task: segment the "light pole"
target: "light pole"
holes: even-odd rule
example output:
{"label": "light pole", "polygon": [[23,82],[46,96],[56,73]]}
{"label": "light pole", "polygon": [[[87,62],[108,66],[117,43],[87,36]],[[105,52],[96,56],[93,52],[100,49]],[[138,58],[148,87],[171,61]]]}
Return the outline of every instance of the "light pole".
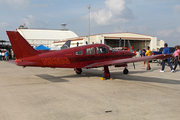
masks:
{"label": "light pole", "polygon": [[89,10],[89,20],[88,25],[89,23],[88,28],[88,44],[90,44],[90,7],[91,7],[89,3],[87,6],[87,7]]}

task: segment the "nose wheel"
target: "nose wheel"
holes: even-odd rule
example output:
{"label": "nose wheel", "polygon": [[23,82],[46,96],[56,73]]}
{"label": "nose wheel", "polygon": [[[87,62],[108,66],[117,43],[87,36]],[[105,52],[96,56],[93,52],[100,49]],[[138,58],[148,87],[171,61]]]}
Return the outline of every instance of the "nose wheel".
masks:
{"label": "nose wheel", "polygon": [[124,74],[128,74],[129,72],[129,71],[126,67],[123,71]]}

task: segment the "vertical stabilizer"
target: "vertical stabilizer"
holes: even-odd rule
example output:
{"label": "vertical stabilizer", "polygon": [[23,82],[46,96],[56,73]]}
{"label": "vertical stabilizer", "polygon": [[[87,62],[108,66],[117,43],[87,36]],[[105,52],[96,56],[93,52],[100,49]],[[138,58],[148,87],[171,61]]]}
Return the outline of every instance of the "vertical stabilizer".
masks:
{"label": "vertical stabilizer", "polygon": [[12,47],[13,50],[15,55],[16,59],[19,59],[27,57],[34,56],[38,54],[38,50],[37,52],[25,39],[21,36],[19,32],[15,31],[7,31],[7,34],[11,43]]}
{"label": "vertical stabilizer", "polygon": [[130,52],[132,52],[130,41],[128,39],[128,47]]}

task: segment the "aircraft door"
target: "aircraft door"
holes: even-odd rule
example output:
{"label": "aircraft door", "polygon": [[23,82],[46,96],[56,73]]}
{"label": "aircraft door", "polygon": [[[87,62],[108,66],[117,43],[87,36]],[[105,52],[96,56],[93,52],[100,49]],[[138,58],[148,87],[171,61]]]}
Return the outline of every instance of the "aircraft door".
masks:
{"label": "aircraft door", "polygon": [[74,51],[75,55],[75,61],[74,59],[75,65],[77,68],[81,68],[82,64],[84,60],[84,50],[76,50],[78,51]]}
{"label": "aircraft door", "polygon": [[94,62],[96,60],[95,49],[94,47],[92,47],[84,49],[85,54],[85,58],[88,63],[90,62]]}

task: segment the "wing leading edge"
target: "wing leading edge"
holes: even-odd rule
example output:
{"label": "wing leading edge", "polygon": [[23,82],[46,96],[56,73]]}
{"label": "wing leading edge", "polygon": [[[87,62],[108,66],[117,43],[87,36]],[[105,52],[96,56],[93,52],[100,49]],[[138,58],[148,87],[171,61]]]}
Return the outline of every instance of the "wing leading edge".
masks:
{"label": "wing leading edge", "polygon": [[144,61],[156,59],[164,59],[172,57],[172,55],[166,54],[162,54],[160,55],[148,56],[144,57],[130,58],[123,59],[113,60],[109,60],[107,61],[94,63],[85,67],[86,68],[93,68],[107,66],[118,65],[122,65],[127,63],[131,63],[135,62]]}

